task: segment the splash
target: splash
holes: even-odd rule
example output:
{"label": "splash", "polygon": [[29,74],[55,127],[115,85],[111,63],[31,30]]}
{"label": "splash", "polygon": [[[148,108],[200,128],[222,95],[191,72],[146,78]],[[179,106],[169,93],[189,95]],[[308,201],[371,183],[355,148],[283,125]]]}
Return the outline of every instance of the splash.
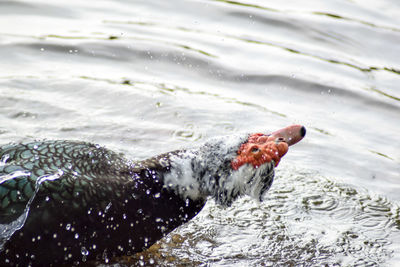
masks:
{"label": "splash", "polygon": [[[6,224],[0,224],[0,250],[2,250],[5,244],[12,236],[15,232],[23,227],[29,214],[30,207],[38,192],[42,183],[46,181],[50,181],[58,179],[63,175],[63,170],[59,170],[52,174],[43,175],[36,180],[34,193],[32,195],[29,199],[21,215],[16,219],[10,223]],[[10,180],[19,178],[30,177],[32,173],[25,171],[16,171],[9,174],[0,176],[0,185],[5,182]]]}
{"label": "splash", "polygon": [[[178,255],[177,263],[187,260],[194,266],[196,262],[203,262],[215,259],[214,264],[222,266],[331,266],[395,266],[399,259],[395,257],[399,247],[400,226],[400,203],[364,189],[323,176],[316,172],[286,166],[277,170],[277,178],[269,192],[264,195],[263,203],[258,203],[249,198],[243,198],[233,203],[231,207],[222,207],[209,201],[201,213],[194,219],[177,231],[186,241],[179,247],[162,247],[161,254],[168,255]],[[159,265],[163,265],[166,259],[160,259]]]}

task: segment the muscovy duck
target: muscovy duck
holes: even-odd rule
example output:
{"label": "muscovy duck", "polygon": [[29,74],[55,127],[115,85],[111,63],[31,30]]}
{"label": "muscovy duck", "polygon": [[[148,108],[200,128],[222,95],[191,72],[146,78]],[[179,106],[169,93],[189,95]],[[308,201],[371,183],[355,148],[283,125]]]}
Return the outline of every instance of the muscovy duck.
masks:
{"label": "muscovy duck", "polygon": [[121,155],[100,146],[78,141],[40,141],[23,144],[13,144],[0,146],[0,266],[55,266],[61,264],[79,264],[85,261],[95,259],[99,260],[121,255],[127,255],[144,250],[176,228],[194,217],[201,211],[210,196],[218,203],[229,206],[239,196],[247,194],[261,200],[263,195],[271,186],[274,175],[274,169],[288,150],[288,146],[297,143],[305,136],[305,127],[298,125],[293,125],[269,134],[255,133],[215,138],[196,148],[174,151],[141,161],[129,161]]}

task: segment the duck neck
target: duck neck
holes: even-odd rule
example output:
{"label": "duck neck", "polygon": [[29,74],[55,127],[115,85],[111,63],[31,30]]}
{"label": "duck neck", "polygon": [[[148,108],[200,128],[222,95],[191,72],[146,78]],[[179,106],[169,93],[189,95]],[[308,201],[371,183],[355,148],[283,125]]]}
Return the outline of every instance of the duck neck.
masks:
{"label": "duck neck", "polygon": [[237,137],[226,137],[212,140],[197,148],[189,150],[185,150],[169,153],[164,156],[159,157],[158,161],[168,166],[168,170],[163,177],[164,186],[170,190],[172,190],[183,199],[189,198],[194,201],[206,201],[208,197],[212,197],[219,203],[225,205],[230,205],[232,201],[244,192],[243,182],[240,178],[239,172],[232,169],[231,163],[235,156],[237,149],[246,137],[235,136]]}

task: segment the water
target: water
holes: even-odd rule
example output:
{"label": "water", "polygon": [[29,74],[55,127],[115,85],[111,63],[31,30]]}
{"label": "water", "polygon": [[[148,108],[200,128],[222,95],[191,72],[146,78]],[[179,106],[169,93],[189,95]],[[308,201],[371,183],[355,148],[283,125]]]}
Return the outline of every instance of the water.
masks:
{"label": "water", "polygon": [[[278,167],[277,178],[263,204],[244,197],[231,208],[224,209],[210,202],[198,217],[176,231],[160,244],[159,252],[139,257],[135,264],[154,262],[161,265],[260,266],[336,266],[394,266],[400,263],[400,156],[398,139],[400,130],[400,45],[400,5],[395,1],[284,1],[148,1],[122,1],[73,2],[57,3],[50,1],[0,1],[0,144],[38,139],[78,139],[102,144],[131,158],[142,159],[163,152],[200,143],[210,137],[245,131],[275,130],[294,123],[304,124],[308,130],[306,138],[290,150]],[[183,237],[174,243],[174,234]]]}

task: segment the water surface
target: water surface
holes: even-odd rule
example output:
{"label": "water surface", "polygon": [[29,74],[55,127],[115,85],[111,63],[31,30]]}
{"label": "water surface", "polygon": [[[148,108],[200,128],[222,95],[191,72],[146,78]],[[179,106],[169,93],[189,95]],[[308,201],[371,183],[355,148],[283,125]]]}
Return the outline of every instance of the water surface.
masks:
{"label": "water surface", "polygon": [[[400,5],[395,1],[288,1],[179,1],[110,1],[57,3],[44,1],[0,1],[0,140],[1,144],[39,139],[78,139],[102,144],[131,158],[142,159],[159,153],[200,143],[210,137],[248,131],[272,131],[294,123],[304,124],[308,130],[306,138],[291,149],[279,165],[276,180],[265,201],[260,204],[245,197],[229,208],[221,208],[211,201],[197,218],[178,229],[163,242],[159,251],[136,261],[129,259],[128,264],[153,263],[161,265],[258,266],[393,266],[400,263],[400,142],[400,45]],[[129,265],[120,259],[120,266]]]}

